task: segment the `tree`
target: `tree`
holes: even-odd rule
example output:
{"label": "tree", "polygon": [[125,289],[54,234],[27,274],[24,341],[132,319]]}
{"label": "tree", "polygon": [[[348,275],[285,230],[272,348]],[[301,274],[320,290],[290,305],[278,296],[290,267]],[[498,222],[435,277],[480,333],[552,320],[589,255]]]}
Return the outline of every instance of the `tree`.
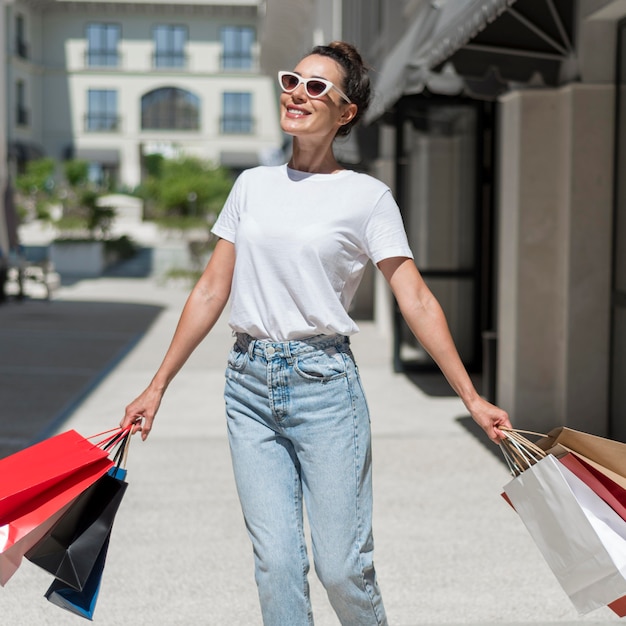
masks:
{"label": "tree", "polygon": [[32,195],[38,193],[50,194],[54,186],[54,181],[55,161],[51,158],[42,158],[30,161],[26,165],[25,172],[16,178],[16,188],[23,193]]}
{"label": "tree", "polygon": [[226,168],[214,167],[200,159],[188,156],[177,159],[165,159],[149,163],[152,172],[142,187],[143,195],[154,203],[156,217],[178,216],[189,217],[203,217],[219,213],[232,187],[233,181]]}
{"label": "tree", "polygon": [[49,219],[49,205],[55,201],[55,187],[54,176],[56,165],[55,160],[51,158],[42,158],[30,161],[26,164],[25,171],[16,177],[15,186],[19,194],[17,200],[19,212],[23,215],[35,215],[39,218]]}
{"label": "tree", "polygon": [[89,164],[87,161],[76,159],[65,161],[64,168],[65,178],[70,187],[77,187],[87,185],[89,174]]}

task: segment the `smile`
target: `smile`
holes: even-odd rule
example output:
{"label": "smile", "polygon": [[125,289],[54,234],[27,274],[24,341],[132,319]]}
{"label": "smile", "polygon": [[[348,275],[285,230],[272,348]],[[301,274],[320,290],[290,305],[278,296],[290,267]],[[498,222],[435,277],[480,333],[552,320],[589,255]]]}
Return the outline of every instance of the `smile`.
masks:
{"label": "smile", "polygon": [[287,107],[287,113],[291,115],[298,116],[302,116],[309,115],[309,113],[305,111],[298,109]]}

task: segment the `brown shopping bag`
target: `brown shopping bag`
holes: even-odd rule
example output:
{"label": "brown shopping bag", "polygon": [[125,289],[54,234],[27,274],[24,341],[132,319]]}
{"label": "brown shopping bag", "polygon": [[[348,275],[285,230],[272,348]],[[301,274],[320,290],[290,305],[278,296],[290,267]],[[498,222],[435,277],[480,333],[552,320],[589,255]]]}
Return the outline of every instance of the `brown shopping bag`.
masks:
{"label": "brown shopping bag", "polygon": [[566,451],[574,452],[587,463],[603,473],[613,481],[626,488],[626,444],[566,427],[559,427],[552,430],[546,435],[536,441],[537,446],[560,457]]}
{"label": "brown shopping bag", "polygon": [[526,526],[534,541],[564,590],[578,611],[583,614],[618,601],[626,594],[626,522],[588,486],[551,454],[547,454],[533,444],[526,446],[513,437],[504,447],[505,457],[516,477],[504,487],[505,494]]}

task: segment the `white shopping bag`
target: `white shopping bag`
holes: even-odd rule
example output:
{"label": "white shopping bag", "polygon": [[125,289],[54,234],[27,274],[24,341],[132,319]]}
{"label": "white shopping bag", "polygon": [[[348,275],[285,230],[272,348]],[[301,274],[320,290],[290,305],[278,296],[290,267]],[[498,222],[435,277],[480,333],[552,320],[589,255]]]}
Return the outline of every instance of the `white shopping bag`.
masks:
{"label": "white shopping bag", "polygon": [[626,594],[626,522],[589,487],[563,465],[552,455],[548,455],[524,471],[504,487],[504,491],[523,521],[543,556],[579,613],[584,614],[613,602]]}

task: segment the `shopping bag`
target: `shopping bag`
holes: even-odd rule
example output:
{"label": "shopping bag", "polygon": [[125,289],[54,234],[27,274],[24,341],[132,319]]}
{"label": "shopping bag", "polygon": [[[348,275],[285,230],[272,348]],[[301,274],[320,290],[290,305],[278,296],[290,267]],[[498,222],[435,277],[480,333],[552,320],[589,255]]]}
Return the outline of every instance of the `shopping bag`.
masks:
{"label": "shopping bag", "polygon": [[67,511],[50,529],[40,541],[25,554],[27,559],[53,575],[68,586],[80,591],[85,584],[102,548],[110,533],[116,514],[128,484],[124,480],[127,471],[115,466],[79,496],[69,507]]}
{"label": "shopping bag", "polygon": [[[100,590],[102,577],[111,535],[111,531],[113,518],[107,521],[108,528],[98,552],[97,556],[81,589],[77,590],[56,578],[44,596],[54,604],[84,618],[92,620]],[[112,500],[121,500],[126,488],[126,470],[122,467],[125,463],[130,441],[130,429],[128,429],[121,439],[121,444],[114,458],[115,466],[110,470],[103,483],[110,483],[109,478],[122,485],[118,487]],[[88,527],[93,532],[85,531],[92,541],[99,542],[100,538],[94,534],[93,525]],[[108,513],[99,517],[108,520],[110,516],[110,508]],[[84,539],[84,533],[79,535],[80,540]],[[88,505],[83,511],[89,511]]]}
{"label": "shopping bag", "polygon": [[0,585],[4,586],[13,575],[19,568],[24,555],[43,538],[50,529],[54,526],[67,510],[70,505],[68,504],[52,515],[49,519],[42,523],[29,533],[20,539],[0,554]]}
{"label": "shopping bag", "polygon": [[615,511],[622,519],[626,520],[626,489],[607,476],[607,474],[601,471],[586,461],[575,452],[569,452],[559,457],[559,462],[564,465],[573,473],[586,484]]}
{"label": "shopping bag", "polygon": [[590,488],[552,455],[548,454],[532,463],[506,486],[504,490],[557,579],[578,611],[583,614],[609,604],[626,595],[626,522]]}
{"label": "shopping bag", "polygon": [[52,603],[79,616],[92,620],[100,590],[102,577],[109,543],[109,538],[108,536],[99,553],[93,568],[82,590],[78,591],[58,580],[54,581],[45,593],[45,597]]}
{"label": "shopping bag", "polygon": [[[19,542],[27,538],[43,524],[47,525],[51,518],[68,505],[86,489],[94,483],[110,469],[111,459],[105,458],[96,463],[88,465],[64,480],[49,488],[47,492],[38,495],[28,506],[24,506],[15,512],[13,517],[7,520],[0,528],[0,586],[4,586],[17,569],[21,561],[21,557],[30,547],[27,541],[20,545],[25,548],[22,552],[17,546]],[[9,557],[3,558],[7,552]]]}
{"label": "shopping bag", "polygon": [[6,516],[11,514],[17,509],[31,502],[34,497],[46,491],[56,484],[87,465],[107,458],[107,452],[74,430],[69,430],[4,458],[0,459],[0,526],[6,522]]}
{"label": "shopping bag", "polygon": [[608,604],[608,606],[614,613],[620,617],[626,617],[626,596],[622,596],[622,597]]}
{"label": "shopping bag", "polygon": [[[43,491],[33,490],[29,499],[5,514],[0,525],[0,586],[4,586],[19,567],[23,556],[49,529],[58,520],[59,512],[64,512],[66,507],[78,496],[108,471],[115,462],[121,451],[125,449],[129,430],[115,429],[97,436],[107,435],[98,442],[97,448],[105,454],[95,461],[88,461],[84,466],[78,466],[63,478],[52,483]],[[43,458],[47,460],[49,449],[45,450]],[[77,441],[73,435],[71,440]],[[37,462],[35,456],[32,462]]]}
{"label": "shopping bag", "polygon": [[[576,453],[569,452],[559,458],[559,460],[608,504],[621,518],[626,520],[626,489],[614,480],[620,480],[620,476],[599,466],[595,467],[586,461]],[[626,617],[626,595],[608,604],[609,608],[620,617]]]}
{"label": "shopping bag", "polygon": [[626,487],[626,483],[610,474],[615,474],[623,479],[626,478],[626,444],[565,427],[559,427],[552,430],[545,436],[536,441],[537,446],[548,452],[552,452],[558,456],[564,451],[572,451],[581,457],[589,464],[610,476],[614,481]]}

